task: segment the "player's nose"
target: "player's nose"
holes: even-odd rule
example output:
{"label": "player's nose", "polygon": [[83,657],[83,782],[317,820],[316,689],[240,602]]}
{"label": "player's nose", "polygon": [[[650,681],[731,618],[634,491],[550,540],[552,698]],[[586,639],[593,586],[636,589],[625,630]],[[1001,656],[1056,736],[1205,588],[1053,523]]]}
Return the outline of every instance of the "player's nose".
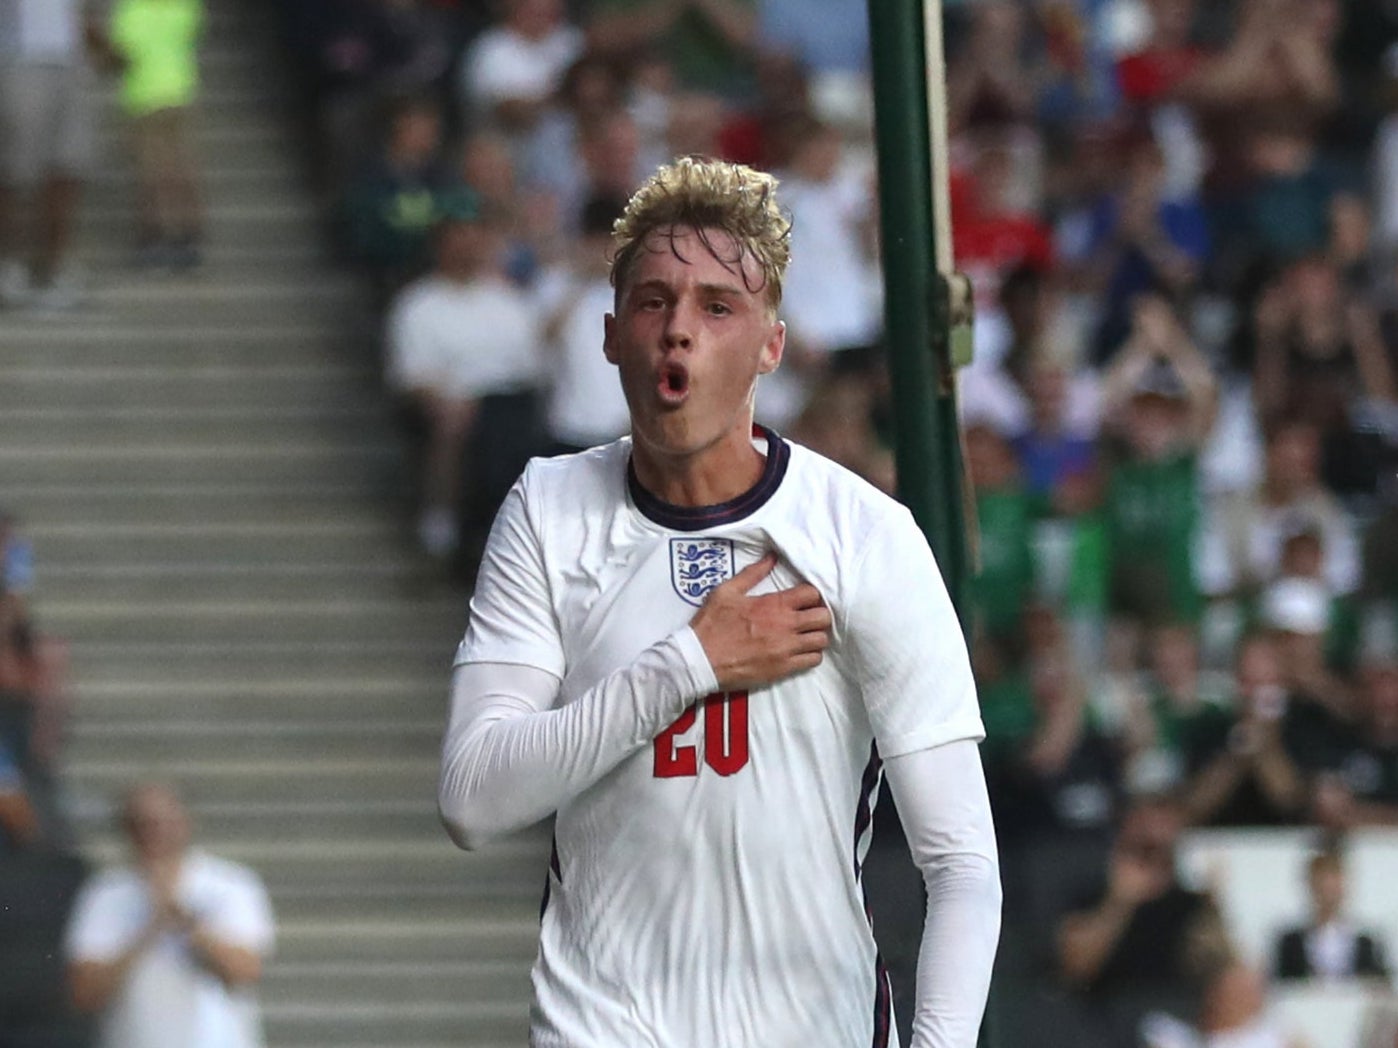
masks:
{"label": "player's nose", "polygon": [[695,311],[681,302],[668,311],[663,334],[664,344],[667,349],[675,348],[688,349],[692,343],[696,320]]}

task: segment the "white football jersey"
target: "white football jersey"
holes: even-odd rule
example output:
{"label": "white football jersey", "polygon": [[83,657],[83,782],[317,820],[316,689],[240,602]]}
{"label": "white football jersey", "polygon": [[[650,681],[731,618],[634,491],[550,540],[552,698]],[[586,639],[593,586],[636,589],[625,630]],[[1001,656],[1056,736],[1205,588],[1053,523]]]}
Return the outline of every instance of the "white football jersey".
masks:
{"label": "white football jersey", "polygon": [[880,774],[880,759],[984,735],[961,630],[926,542],[907,510],[848,471],[763,429],[755,441],[766,454],[765,471],[755,488],[729,503],[695,510],[662,503],[634,482],[627,439],[577,455],[532,461],[501,511],[490,540],[457,664],[491,662],[536,666],[562,679],[557,704],[567,704],[688,622],[711,588],[774,548],[781,562],[754,594],[809,581],[819,589],[832,613],[831,645],[821,666],[767,688],[710,696],[558,811],[536,966],[531,1041],[535,1048],[774,1048],[897,1044],[888,983],[876,952],[860,882]]}

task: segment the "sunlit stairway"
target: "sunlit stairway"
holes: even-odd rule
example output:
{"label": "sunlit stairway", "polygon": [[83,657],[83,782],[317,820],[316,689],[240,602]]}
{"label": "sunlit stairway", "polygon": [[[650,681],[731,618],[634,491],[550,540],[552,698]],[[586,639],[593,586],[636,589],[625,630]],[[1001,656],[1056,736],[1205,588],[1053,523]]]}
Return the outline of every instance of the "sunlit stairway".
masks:
{"label": "sunlit stairway", "polygon": [[152,276],[132,270],[131,178],[114,117],[82,216],[79,254],[92,283],[91,302],[73,315],[0,314],[0,503],[16,511],[37,546],[39,623],[71,642],[76,703],[63,775],[84,851],[98,862],[120,857],[109,806],[123,784],[152,775],[185,788],[204,847],[258,868],[270,886],[279,921],[279,946],[261,992],[272,1046],[517,1046],[525,1044],[528,963],[533,953],[546,844],[538,834],[471,856],[453,850],[435,820],[436,763],[451,653],[464,621],[464,597],[432,583],[401,526],[405,463],[377,372],[372,319],[359,281],[332,263],[298,143],[291,85],[271,3],[212,0],[200,137],[209,206],[207,265],[193,277]]}

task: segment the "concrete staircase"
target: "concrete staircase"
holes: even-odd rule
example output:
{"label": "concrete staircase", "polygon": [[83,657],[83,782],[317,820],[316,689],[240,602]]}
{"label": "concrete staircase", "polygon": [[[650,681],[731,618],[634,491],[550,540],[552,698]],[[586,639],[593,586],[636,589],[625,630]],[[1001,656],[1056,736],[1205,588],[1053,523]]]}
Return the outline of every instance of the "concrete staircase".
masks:
{"label": "concrete staircase", "polygon": [[212,0],[200,142],[209,204],[207,265],[190,278],[131,272],[132,186],[114,115],[103,161],[84,208],[79,254],[93,281],[93,301],[73,315],[0,314],[0,502],[16,511],[36,545],[40,573],[35,605],[41,628],[70,639],[77,701],[63,780],[86,852],[98,863],[121,857],[108,815],[121,786],[150,775],[184,786],[203,847],[258,868],[270,887],[279,920],[279,948],[261,991],[271,1046],[517,1046],[526,1043],[528,983],[548,844],[539,831],[475,856],[451,848],[435,819],[436,766],[451,654],[464,622],[464,596],[441,588],[412,549],[401,520],[405,464],[378,375],[371,317],[361,285],[328,259],[320,214],[306,184],[272,3]]}

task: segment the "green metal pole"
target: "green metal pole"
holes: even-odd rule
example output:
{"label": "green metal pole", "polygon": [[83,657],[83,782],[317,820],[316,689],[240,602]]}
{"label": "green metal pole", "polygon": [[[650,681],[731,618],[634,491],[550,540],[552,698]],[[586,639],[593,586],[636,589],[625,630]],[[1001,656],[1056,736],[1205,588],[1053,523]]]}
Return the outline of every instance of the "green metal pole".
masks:
{"label": "green metal pole", "polygon": [[[938,244],[938,222],[949,224],[950,214],[935,214],[934,200],[945,206],[946,195],[932,168],[934,151],[929,121],[929,104],[944,105],[942,85],[936,85],[938,97],[929,101],[928,24],[935,33],[933,68],[941,69],[940,38],[940,8],[940,0],[869,0],[885,297],[885,320],[894,412],[899,498],[908,506],[932,547],[964,632],[969,636],[970,616],[965,612],[969,574],[959,433],[951,358],[952,320],[947,279],[950,275],[949,225],[942,227],[943,240]],[[979,1038],[980,1048],[992,1045],[990,1004]]]}
{"label": "green metal pole", "polygon": [[936,268],[936,222],[949,222],[949,215],[933,215],[933,177],[929,125],[923,0],[869,0],[880,196],[886,332],[893,400],[899,497],[910,509],[931,544],[964,629],[966,624],[967,545],[964,520],[960,447],[950,361],[950,319],[944,277]]}

